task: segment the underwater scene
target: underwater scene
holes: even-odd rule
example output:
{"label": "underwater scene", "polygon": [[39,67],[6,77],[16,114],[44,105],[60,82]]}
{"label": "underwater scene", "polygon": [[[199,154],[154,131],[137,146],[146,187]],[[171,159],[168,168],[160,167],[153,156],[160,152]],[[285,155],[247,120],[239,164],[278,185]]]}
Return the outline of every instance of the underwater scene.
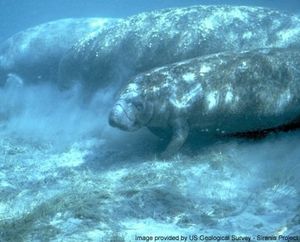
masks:
{"label": "underwater scene", "polygon": [[0,0],[0,242],[68,242],[207,241],[211,242],[234,241],[265,241],[300,242],[300,1],[296,0],[150,0],[51,0]]}

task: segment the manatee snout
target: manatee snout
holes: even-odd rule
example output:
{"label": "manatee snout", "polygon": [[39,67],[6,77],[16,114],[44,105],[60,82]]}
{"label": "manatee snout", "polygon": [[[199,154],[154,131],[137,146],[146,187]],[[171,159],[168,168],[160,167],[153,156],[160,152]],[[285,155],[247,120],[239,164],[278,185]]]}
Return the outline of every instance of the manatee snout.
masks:
{"label": "manatee snout", "polygon": [[136,127],[136,123],[135,110],[133,106],[124,102],[117,102],[113,107],[113,108],[110,113],[109,118],[109,124],[113,127],[115,127],[125,131],[134,131],[138,129],[140,127]]}
{"label": "manatee snout", "polygon": [[109,117],[109,124],[113,127],[119,127],[122,122],[120,121],[122,121],[122,117],[124,112],[121,106],[116,104],[111,111]]}

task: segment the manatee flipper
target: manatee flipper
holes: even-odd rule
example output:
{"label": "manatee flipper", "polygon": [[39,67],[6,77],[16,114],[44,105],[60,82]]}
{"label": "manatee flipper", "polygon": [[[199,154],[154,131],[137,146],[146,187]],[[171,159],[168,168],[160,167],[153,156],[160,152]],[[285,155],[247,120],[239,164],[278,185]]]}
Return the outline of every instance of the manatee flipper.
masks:
{"label": "manatee flipper", "polygon": [[170,143],[168,145],[166,149],[162,154],[162,158],[167,158],[171,156],[179,150],[185,142],[188,136],[189,132],[189,127],[186,121],[184,121],[181,119],[177,119],[172,122],[172,128],[173,132]]}

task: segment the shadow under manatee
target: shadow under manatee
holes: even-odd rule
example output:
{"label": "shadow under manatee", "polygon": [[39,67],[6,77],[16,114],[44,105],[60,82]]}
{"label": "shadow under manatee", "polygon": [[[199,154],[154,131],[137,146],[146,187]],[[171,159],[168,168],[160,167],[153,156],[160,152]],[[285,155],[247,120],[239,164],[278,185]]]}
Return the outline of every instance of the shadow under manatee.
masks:
{"label": "shadow under manatee", "polygon": [[[85,158],[85,163],[82,165],[96,170],[100,170],[114,168],[121,168],[130,164],[133,165],[140,163],[147,162],[147,160],[160,160],[160,155],[168,145],[171,135],[158,129],[151,129],[151,132],[145,128],[136,132],[126,132],[107,126],[102,133],[101,139],[105,141],[99,146],[93,148],[89,154]],[[299,129],[299,123],[288,124],[277,128],[252,132],[248,132],[226,135],[218,135],[207,132],[195,132],[189,135],[187,140],[179,152],[173,155],[173,158],[182,155],[191,158],[213,149],[217,145],[233,142],[238,142],[242,144],[252,145],[256,145],[262,142],[267,142],[271,139],[291,134]]]}
{"label": "shadow under manatee", "polygon": [[165,147],[165,141],[159,139],[145,129],[134,133],[129,133],[117,130],[107,125],[104,129],[101,135],[101,138],[99,137],[102,141],[99,145],[92,148],[89,153],[85,158],[85,162],[81,167],[87,167],[94,170],[104,170],[116,168],[120,169],[125,166],[132,165],[145,162],[150,159],[154,159],[161,151],[161,146]]}
{"label": "shadow under manatee", "polygon": [[[97,170],[102,170],[114,168],[121,168],[130,164],[135,165],[139,163],[147,162],[150,160],[161,160],[162,162],[167,161],[160,159],[161,154],[166,148],[170,141],[170,134],[159,129],[154,129],[148,130],[147,128],[143,128],[135,132],[125,132],[111,127],[106,124],[103,129],[103,131],[98,139],[102,140],[101,144],[92,148],[90,153],[85,158],[85,163],[82,165]],[[192,157],[210,148],[219,143],[227,142],[230,138],[223,136],[217,136],[204,132],[202,133],[194,134],[190,135],[181,150],[173,156],[182,155]]]}

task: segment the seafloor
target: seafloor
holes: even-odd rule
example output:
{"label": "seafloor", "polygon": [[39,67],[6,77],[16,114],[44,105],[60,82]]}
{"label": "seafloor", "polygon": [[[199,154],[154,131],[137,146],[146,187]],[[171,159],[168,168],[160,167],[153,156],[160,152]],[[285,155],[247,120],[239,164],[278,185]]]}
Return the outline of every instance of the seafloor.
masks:
{"label": "seafloor", "polygon": [[99,100],[84,109],[79,108],[77,100],[68,96],[60,97],[58,93],[50,89],[40,88],[38,92],[33,87],[25,89],[4,90],[1,96],[1,102],[5,104],[1,109],[0,170],[0,241],[130,241],[136,241],[134,236],[183,235],[235,235],[239,236],[276,235],[299,235],[300,227],[300,172],[299,131],[273,134],[264,139],[252,140],[228,138],[216,139],[204,139],[196,144],[187,144],[181,153],[168,160],[159,160],[157,154],[163,149],[164,143],[146,131],[142,131],[135,134],[121,132],[108,127],[106,117],[99,108]]}

